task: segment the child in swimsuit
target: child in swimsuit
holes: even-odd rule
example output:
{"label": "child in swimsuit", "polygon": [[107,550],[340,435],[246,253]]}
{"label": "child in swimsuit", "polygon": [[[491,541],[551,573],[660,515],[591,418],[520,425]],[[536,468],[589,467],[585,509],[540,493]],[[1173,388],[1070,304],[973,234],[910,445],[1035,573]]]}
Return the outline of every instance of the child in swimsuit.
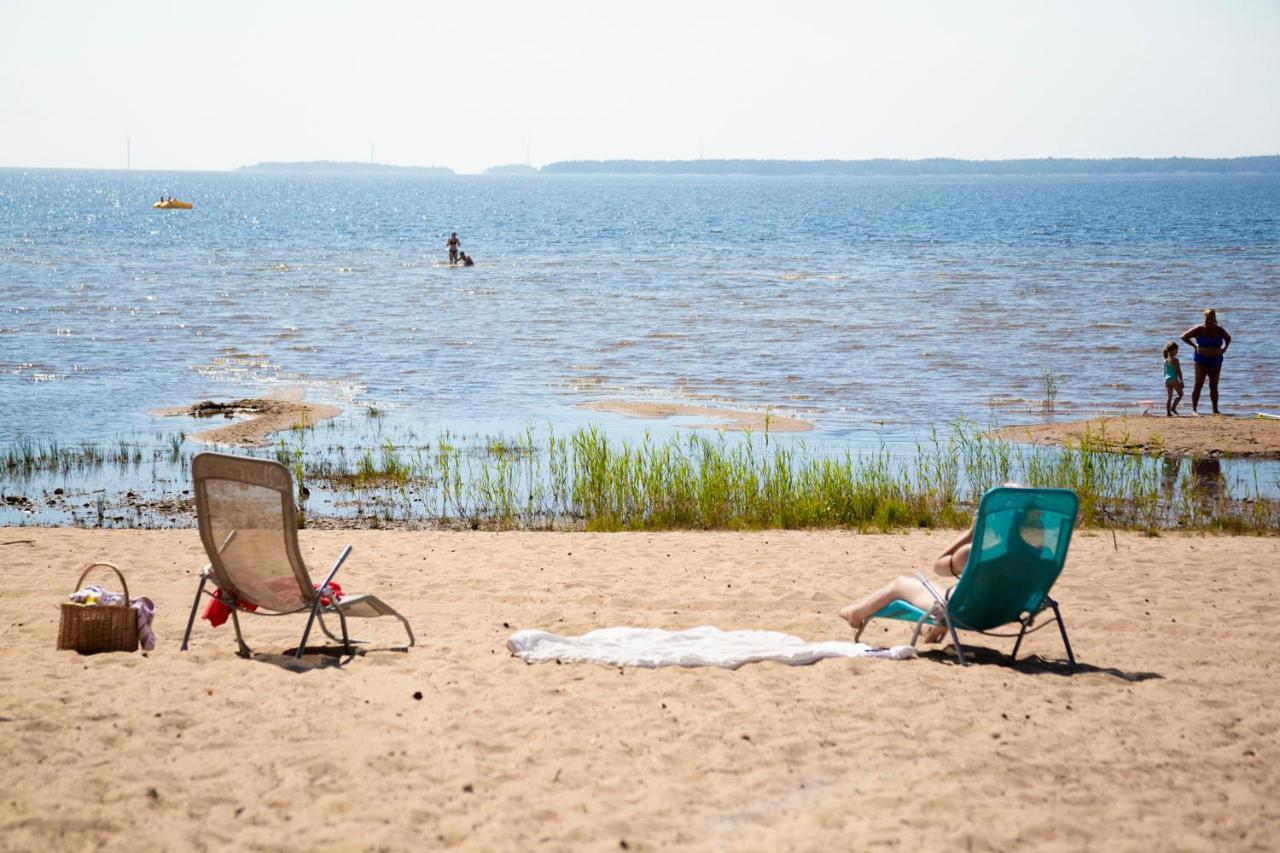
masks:
{"label": "child in swimsuit", "polygon": [[1165,385],[1167,394],[1166,407],[1167,416],[1178,416],[1177,407],[1183,396],[1184,387],[1179,359],[1177,357],[1178,345],[1171,341],[1165,348],[1163,352]]}

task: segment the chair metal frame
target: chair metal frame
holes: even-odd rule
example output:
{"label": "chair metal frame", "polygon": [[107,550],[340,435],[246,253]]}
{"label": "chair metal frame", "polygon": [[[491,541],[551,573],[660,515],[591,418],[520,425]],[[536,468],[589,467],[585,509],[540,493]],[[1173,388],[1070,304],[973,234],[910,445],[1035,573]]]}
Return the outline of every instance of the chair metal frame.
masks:
{"label": "chair metal frame", "polygon": [[[916,576],[936,602],[916,620],[910,644],[915,647],[924,626],[945,625],[952,641],[958,662],[964,667],[968,663],[957,630],[971,631],[992,637],[1008,638],[1016,635],[996,633],[966,625],[951,614],[948,595],[943,593],[921,572],[917,572]],[[1025,612],[1016,620],[1020,626],[1013,650],[1009,655],[1011,662],[1016,662],[1018,652],[1025,635],[1040,628],[1033,627],[1036,618],[1046,610],[1051,610],[1060,632],[1068,659],[1069,666],[1074,669],[1077,665],[1058,602],[1045,593],[1039,607],[1033,612]],[[861,636],[876,614],[865,619],[855,635],[855,642],[860,640]],[[970,561],[979,559],[977,549],[970,549]],[[1066,545],[1061,559],[1066,559]],[[970,570],[967,564],[965,570]]]}
{"label": "chair metal frame", "polygon": [[[241,600],[259,607],[252,615],[271,617],[295,615],[307,612],[308,618],[294,657],[301,658],[314,625],[318,622],[323,633],[331,640],[341,643],[345,654],[352,654],[352,645],[369,641],[350,637],[344,607],[369,601],[383,611],[377,615],[392,615],[400,621],[408,637],[408,648],[417,644],[410,624],[404,616],[374,596],[348,596],[341,602],[329,587],[353,549],[349,544],[344,547],[321,585],[313,588],[296,542],[296,527],[287,523],[282,529],[284,538],[282,544],[299,585],[302,597],[310,603],[292,610],[274,610],[248,598],[242,598],[220,564],[220,556],[235,539],[236,531],[232,530],[214,549],[209,547],[213,540],[211,521],[204,503],[203,478],[198,469],[208,465],[224,465],[232,468],[244,477],[225,476],[216,478],[249,483],[281,493],[281,510],[286,520],[297,518],[292,499],[292,479],[287,468],[278,462],[212,453],[197,454],[193,462],[193,475],[197,507],[197,517],[202,540],[212,560],[202,569],[180,650],[187,651],[202,595],[219,599],[228,606],[235,631],[239,655],[247,658],[253,653],[245,641],[238,616]],[[335,635],[324,621],[325,614],[338,616],[342,636]],[[211,582],[218,587],[217,593],[206,588]],[[329,604],[322,603],[325,597],[329,598]]]}
{"label": "chair metal frame", "polygon": [[[971,631],[992,637],[1007,638],[1015,635],[1009,634],[1000,634],[971,627],[952,617],[947,606],[947,597],[922,573],[916,573],[918,578],[935,599],[935,604],[916,621],[910,645],[915,646],[925,625],[945,624],[952,640],[958,661],[963,666],[968,664],[956,629]],[[1020,627],[1014,646],[1009,655],[1011,662],[1016,662],[1018,652],[1026,634],[1040,629],[1033,627],[1036,618],[1046,610],[1051,610],[1061,633],[1070,668],[1076,668],[1076,662],[1058,603],[1046,594],[1042,607],[1034,613],[1026,613],[1018,620]],[[855,635],[855,642],[859,639],[870,618]]]}

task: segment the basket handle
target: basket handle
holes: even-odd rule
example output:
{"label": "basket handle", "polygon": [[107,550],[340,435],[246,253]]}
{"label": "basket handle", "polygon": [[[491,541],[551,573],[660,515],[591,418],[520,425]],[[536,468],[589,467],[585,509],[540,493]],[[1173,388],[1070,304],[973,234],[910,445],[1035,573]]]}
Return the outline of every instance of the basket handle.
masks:
{"label": "basket handle", "polygon": [[85,568],[76,584],[75,591],[80,590],[83,586],[84,580],[92,569],[99,566],[104,566],[114,571],[123,586],[124,606],[131,606],[131,601],[128,591],[127,583],[123,575],[115,565],[109,562],[94,562],[88,564]]}

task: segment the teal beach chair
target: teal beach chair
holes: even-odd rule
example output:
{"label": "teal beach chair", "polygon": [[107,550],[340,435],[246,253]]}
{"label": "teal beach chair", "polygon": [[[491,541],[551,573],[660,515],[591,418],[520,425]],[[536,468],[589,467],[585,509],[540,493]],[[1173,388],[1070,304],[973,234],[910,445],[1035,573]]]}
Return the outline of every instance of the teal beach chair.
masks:
{"label": "teal beach chair", "polygon": [[[940,592],[923,573],[916,573],[937,602],[927,611],[900,599],[890,603],[866,620],[855,639],[859,638],[873,617],[916,622],[911,645],[915,645],[924,626],[946,624],[961,665],[967,664],[957,630],[987,633],[996,628],[1016,622],[1021,626],[1011,657],[1015,661],[1021,642],[1039,613],[1050,608],[1059,626],[1070,666],[1076,664],[1058,604],[1048,594],[1063,568],[1078,509],[1078,497],[1069,490],[996,487],[985,494],[980,502],[975,523],[971,550],[960,578],[948,596]],[[1013,634],[988,634],[1009,637]]]}

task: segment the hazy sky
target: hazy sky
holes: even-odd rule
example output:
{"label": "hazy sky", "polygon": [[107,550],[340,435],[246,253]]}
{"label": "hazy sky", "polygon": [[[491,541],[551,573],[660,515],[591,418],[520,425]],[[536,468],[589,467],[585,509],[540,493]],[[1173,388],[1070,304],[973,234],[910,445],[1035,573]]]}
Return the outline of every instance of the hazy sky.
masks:
{"label": "hazy sky", "polygon": [[133,168],[223,169],[266,160],[368,160],[372,141],[378,162],[449,166],[463,172],[524,160],[528,141],[534,165],[564,159],[772,158],[1218,156],[1280,153],[1280,2],[1201,1],[939,2],[664,2],[376,2],[79,2],[0,0],[0,166],[124,167],[126,134],[132,139]]}

